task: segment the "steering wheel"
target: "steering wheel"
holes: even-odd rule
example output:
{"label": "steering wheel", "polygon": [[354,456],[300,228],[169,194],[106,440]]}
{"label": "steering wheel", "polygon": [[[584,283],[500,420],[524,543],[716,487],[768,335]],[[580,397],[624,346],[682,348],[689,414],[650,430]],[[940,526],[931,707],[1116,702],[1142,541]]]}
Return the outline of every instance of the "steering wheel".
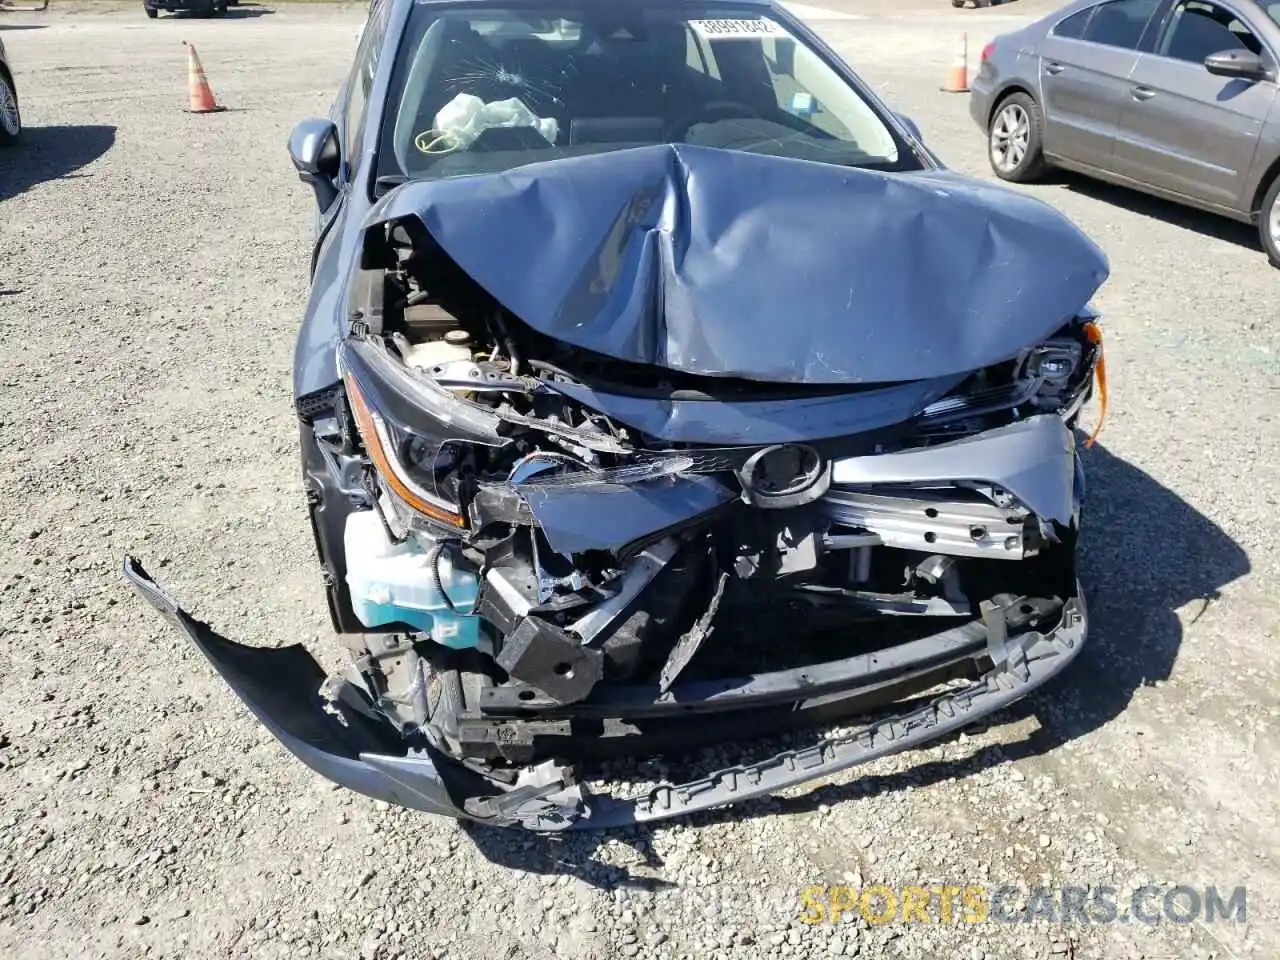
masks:
{"label": "steering wheel", "polygon": [[747,105],[737,101],[710,101],[682,115],[668,127],[665,138],[669,142],[682,142],[691,127],[698,123],[737,118],[744,119],[760,119],[759,113]]}

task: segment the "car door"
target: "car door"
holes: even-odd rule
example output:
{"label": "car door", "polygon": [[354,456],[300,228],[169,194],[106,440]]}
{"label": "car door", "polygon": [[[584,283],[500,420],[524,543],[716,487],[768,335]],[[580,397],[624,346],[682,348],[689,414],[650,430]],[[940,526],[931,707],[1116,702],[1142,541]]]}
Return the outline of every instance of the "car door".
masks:
{"label": "car door", "polygon": [[[1264,121],[1277,95],[1275,53],[1248,23],[1246,13],[1232,4],[1212,0],[1178,0],[1153,52],[1143,54],[1133,73],[1116,147],[1116,171],[1155,187],[1206,203],[1240,210],[1252,202],[1252,196],[1245,197],[1247,179]],[[1212,75],[1204,66],[1206,56],[1239,48],[1260,54],[1272,67],[1271,79],[1249,80]]]}
{"label": "car door", "polygon": [[1041,101],[1045,118],[1044,149],[1048,155],[1101,167],[1106,167],[1114,147],[1116,133],[1130,85],[1129,77],[1139,58],[1140,46],[1149,34],[1148,25],[1167,0],[1108,0],[1077,12],[1056,24],[1039,44]]}

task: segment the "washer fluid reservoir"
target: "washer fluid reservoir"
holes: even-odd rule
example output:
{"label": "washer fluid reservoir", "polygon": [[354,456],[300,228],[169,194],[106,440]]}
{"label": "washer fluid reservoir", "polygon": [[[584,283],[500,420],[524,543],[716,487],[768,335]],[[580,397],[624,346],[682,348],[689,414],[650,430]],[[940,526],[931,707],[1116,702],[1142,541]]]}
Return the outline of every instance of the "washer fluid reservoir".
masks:
{"label": "washer fluid reservoir", "polygon": [[479,617],[473,615],[478,593],[478,575],[454,563],[455,551],[424,534],[411,535],[404,543],[392,542],[375,510],[350,513],[345,526],[346,577],[355,614],[362,624],[372,629],[403,622],[430,636],[433,641],[455,649],[475,648],[481,640]]}

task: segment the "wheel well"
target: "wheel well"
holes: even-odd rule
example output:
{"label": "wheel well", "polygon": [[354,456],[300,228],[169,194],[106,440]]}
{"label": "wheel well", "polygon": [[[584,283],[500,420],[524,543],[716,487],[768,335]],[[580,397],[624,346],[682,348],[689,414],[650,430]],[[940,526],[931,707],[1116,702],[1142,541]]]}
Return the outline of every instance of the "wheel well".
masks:
{"label": "wheel well", "polygon": [[1263,198],[1267,191],[1273,183],[1277,176],[1280,176],[1280,157],[1277,157],[1260,180],[1248,212],[1252,214],[1260,211]]}
{"label": "wheel well", "polygon": [[999,95],[994,99],[987,118],[987,128],[989,129],[993,118],[1000,107],[1009,97],[1017,93],[1023,93],[1035,100],[1035,96],[1030,90],[1023,86],[1014,84],[1001,91]]}

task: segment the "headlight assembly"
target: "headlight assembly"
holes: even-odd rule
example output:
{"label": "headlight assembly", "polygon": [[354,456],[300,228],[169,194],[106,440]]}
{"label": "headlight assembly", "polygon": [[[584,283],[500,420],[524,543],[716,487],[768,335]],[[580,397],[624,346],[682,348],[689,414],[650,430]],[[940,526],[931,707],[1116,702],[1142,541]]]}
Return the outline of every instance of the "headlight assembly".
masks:
{"label": "headlight assembly", "polygon": [[1027,407],[1043,412],[1054,412],[1071,422],[1090,397],[1092,380],[1096,375],[1100,403],[1099,422],[1085,446],[1092,445],[1106,412],[1106,380],[1102,349],[1102,333],[1094,319],[1075,322],[1055,337],[1025,349],[1013,360],[978,371],[951,393],[922,410],[918,416],[926,428],[936,427],[955,433],[957,421],[974,424],[975,418]]}
{"label": "headlight assembly", "polygon": [[416,379],[404,366],[368,341],[348,340],[339,351],[339,367],[357,431],[369,457],[387,490],[401,503],[428,520],[456,531],[468,528],[459,500],[457,472],[452,469],[468,442],[495,445],[505,442],[483,415],[448,392]]}
{"label": "headlight assembly", "polygon": [[463,529],[467,526],[461,510],[456,503],[426,489],[423,483],[428,477],[434,482],[434,460],[432,453],[443,449],[443,444],[411,433],[372,408],[354,377],[348,376],[345,381],[347,393],[357,427],[368,454],[384,483],[399,500],[428,518],[455,529]]}
{"label": "headlight assembly", "polygon": [[1080,367],[1083,350],[1079,343],[1069,340],[1055,340],[1043,343],[1024,352],[1020,362],[1020,373],[1015,375],[1015,380],[1031,378],[1040,381],[1045,387],[1060,388],[1069,385]]}

